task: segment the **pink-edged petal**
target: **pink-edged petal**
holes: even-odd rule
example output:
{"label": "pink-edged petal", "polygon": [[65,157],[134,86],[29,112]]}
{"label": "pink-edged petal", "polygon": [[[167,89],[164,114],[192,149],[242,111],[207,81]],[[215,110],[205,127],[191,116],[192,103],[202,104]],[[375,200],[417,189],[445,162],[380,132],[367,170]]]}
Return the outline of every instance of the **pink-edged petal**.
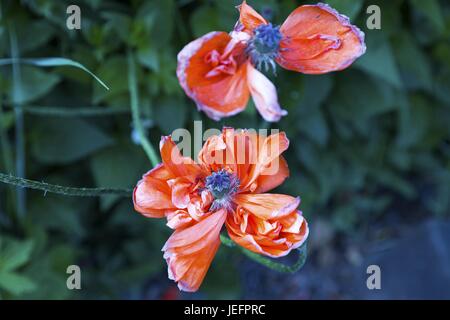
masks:
{"label": "pink-edged petal", "polygon": [[169,278],[177,282],[180,290],[191,292],[197,291],[201,284],[220,244],[220,231],[225,221],[227,214],[225,210],[220,210],[213,213],[201,221],[189,227],[181,229],[177,229],[167,241],[162,250],[168,266],[168,272]]}
{"label": "pink-edged petal", "polygon": [[228,117],[236,114],[244,110],[247,104],[249,97],[249,93],[246,81],[246,71],[245,64],[241,63],[244,56],[245,45],[234,39],[228,33],[222,32],[210,32],[185,46],[178,55],[178,61],[177,74],[180,84],[186,93],[196,104],[198,109],[204,112],[211,118],[217,121],[224,117]]}
{"label": "pink-edged petal", "polygon": [[272,122],[276,122],[280,120],[282,116],[286,116],[288,112],[280,108],[277,94],[276,89],[272,82],[265,76],[259,71],[250,64],[252,63],[248,63],[247,68],[247,78],[250,91],[254,102],[257,109],[262,116],[266,121]]}

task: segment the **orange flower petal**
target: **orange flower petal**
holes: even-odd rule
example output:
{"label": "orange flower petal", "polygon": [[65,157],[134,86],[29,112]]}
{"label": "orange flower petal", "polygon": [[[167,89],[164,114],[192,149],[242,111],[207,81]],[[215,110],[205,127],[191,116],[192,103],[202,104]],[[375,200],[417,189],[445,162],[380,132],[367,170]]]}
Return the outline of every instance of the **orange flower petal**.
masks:
{"label": "orange flower petal", "polygon": [[183,157],[180,152],[177,146],[173,141],[170,136],[165,136],[161,138],[160,145],[160,150],[162,161],[166,169],[175,177],[185,177],[192,182],[199,176],[203,174],[202,168],[191,159],[187,157]]}
{"label": "orange flower petal", "polygon": [[354,61],[364,53],[366,49],[364,41],[364,33],[355,26],[351,24],[348,18],[340,14],[335,10],[325,4],[319,4],[317,5],[307,5],[301,6],[292,12],[280,28],[283,38],[280,44],[280,55],[277,61],[284,68],[308,74],[320,74],[344,69],[351,65]]}
{"label": "orange flower petal", "polygon": [[[234,153],[234,149],[230,149],[229,145],[227,143],[227,134],[224,134],[226,130],[225,128],[220,135],[216,135],[209,137],[200,151],[198,157],[198,162],[211,171],[217,171],[225,167],[230,167],[234,172],[236,168]],[[233,135],[235,129],[229,129],[229,134]]]}
{"label": "orange flower petal", "polygon": [[134,190],[133,195],[134,209],[145,216],[155,218],[160,218],[164,217],[167,210],[170,209],[174,209],[171,199],[171,191],[166,182],[166,180],[172,177],[169,171],[165,168],[163,164],[162,163],[144,175],[142,180],[138,182],[138,183]]}
{"label": "orange flower petal", "polygon": [[267,21],[255,10],[249,5],[247,4],[245,0],[243,2],[238,8],[240,12],[240,16],[239,21],[244,27],[246,29],[251,32],[255,29],[260,25],[263,24],[267,24]]}
{"label": "orange flower petal", "polygon": [[187,95],[196,102],[198,109],[203,111],[210,117],[215,120],[234,115],[244,110],[247,104],[249,97],[249,92],[247,84],[245,62],[244,46],[239,41],[235,40],[228,34],[224,32],[211,32],[190,43],[182,49],[178,56],[177,76],[182,87]]}
{"label": "orange flower petal", "polygon": [[[261,142],[258,143],[257,158],[256,164],[252,166],[246,178],[241,180],[242,188],[245,190],[249,190],[253,192],[258,188],[257,179],[262,175],[275,177],[284,168],[279,167],[285,164],[280,158],[280,155],[289,147],[289,141],[283,131],[279,133],[270,135]],[[276,178],[281,179],[281,176]]]}
{"label": "orange flower petal", "polygon": [[224,128],[221,135],[209,137],[199,154],[198,159],[199,163],[211,171],[217,171],[223,168],[227,168],[234,172],[239,179],[241,191],[260,192],[266,192],[278,186],[288,177],[289,173],[286,161],[280,155],[289,147],[289,141],[284,132],[273,134],[267,137],[250,130],[235,130],[231,128]]}
{"label": "orange flower petal", "polygon": [[302,216],[300,211],[295,210],[289,214],[278,219],[266,220],[258,217],[248,212],[244,209],[238,209],[244,211],[237,215],[229,216],[226,221],[226,225],[230,238],[238,244],[251,251],[275,258],[285,256],[292,250],[301,246],[306,241],[309,232],[307,222]]}
{"label": "orange flower petal", "polygon": [[237,194],[234,198],[235,203],[259,218],[264,219],[274,219],[282,217],[291,213],[300,205],[300,198],[281,194]]}
{"label": "orange flower petal", "polygon": [[287,112],[281,108],[278,102],[278,98],[276,89],[272,82],[264,75],[255,68],[253,67],[251,63],[247,63],[247,76],[249,88],[254,102],[257,109],[261,115],[266,121],[271,122],[276,122],[280,120],[282,116],[286,116]]}
{"label": "orange flower petal", "polygon": [[[278,164],[278,169],[275,174],[266,174],[263,169],[255,182],[257,186],[253,193],[264,193],[273,189],[277,187],[283,183],[285,179],[289,177],[289,169],[286,160],[282,156],[272,161],[278,161]],[[273,167],[277,165],[276,163],[271,163],[268,167]]]}
{"label": "orange flower petal", "polygon": [[225,221],[227,214],[225,210],[219,210],[196,224],[187,228],[181,229],[177,229],[167,241],[162,250],[168,266],[168,270],[169,278],[177,282],[180,290],[191,292],[198,290],[216,253],[220,243],[220,231]]}
{"label": "orange flower petal", "polygon": [[167,223],[166,225],[172,229],[177,229],[186,227],[193,224],[194,219],[184,210],[175,210],[167,213]]}
{"label": "orange flower petal", "polygon": [[183,178],[176,178],[168,181],[169,186],[172,188],[172,194],[171,196],[172,202],[177,208],[182,209],[186,209],[191,200],[190,195],[192,188],[192,184],[187,180]]}

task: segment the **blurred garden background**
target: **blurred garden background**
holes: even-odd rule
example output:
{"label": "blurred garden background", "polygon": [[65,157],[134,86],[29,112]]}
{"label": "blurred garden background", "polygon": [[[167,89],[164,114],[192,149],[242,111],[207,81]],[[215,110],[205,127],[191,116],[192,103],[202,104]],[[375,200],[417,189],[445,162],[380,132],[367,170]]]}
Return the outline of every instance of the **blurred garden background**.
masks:
{"label": "blurred garden background", "polygon": [[[176,78],[176,55],[185,44],[210,31],[231,31],[238,17],[235,7],[240,1],[216,0],[112,1],[0,0],[0,59],[19,58],[65,57],[81,63],[107,84],[109,92],[83,70],[68,66],[46,68],[22,64],[0,65],[0,172],[71,187],[99,187],[131,189],[151,165],[139,143],[130,110],[129,62],[134,62],[144,127],[152,144],[157,147],[161,135],[167,135],[177,128],[193,129],[193,120],[203,120],[203,129],[231,126],[237,128],[278,128],[286,132],[292,144],[286,154],[292,175],[278,191],[302,197],[301,208],[310,225],[309,256],[304,268],[294,275],[279,274],[249,260],[237,250],[222,246],[199,292],[192,294],[181,293],[168,278],[161,248],[171,231],[162,220],[147,219],[133,211],[131,198],[114,195],[98,197],[68,197],[0,184],[0,298],[6,299],[307,299],[450,298],[450,2],[443,0],[387,0],[383,1],[331,0],[325,1],[348,17],[366,33],[367,53],[346,71],[327,75],[309,76],[279,69],[273,80],[277,87],[281,103],[290,115],[274,125],[265,123],[251,105],[243,113],[216,123],[197,111],[193,102],[185,96]],[[301,4],[314,2],[287,0],[249,0],[250,4],[275,24],[281,24],[291,11]],[[366,267],[371,264],[379,264],[382,274],[382,290],[369,291],[366,286]],[[82,290],[67,290],[67,265],[80,265],[82,277]],[[381,7],[381,30],[366,30],[367,7],[373,3]],[[66,9],[71,3],[81,7],[81,30],[68,30]],[[290,264],[295,255],[282,260]]]}

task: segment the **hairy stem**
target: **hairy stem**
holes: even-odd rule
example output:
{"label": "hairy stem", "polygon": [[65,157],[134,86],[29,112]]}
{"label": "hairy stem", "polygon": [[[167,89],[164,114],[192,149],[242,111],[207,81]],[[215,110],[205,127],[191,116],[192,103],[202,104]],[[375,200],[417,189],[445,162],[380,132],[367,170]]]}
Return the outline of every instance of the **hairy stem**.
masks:
{"label": "hairy stem", "polygon": [[68,196],[91,197],[96,197],[106,195],[118,195],[126,197],[129,197],[133,194],[131,189],[102,188],[78,188],[55,185],[37,181],[22,178],[11,175],[0,173],[0,182],[7,184],[13,185],[18,187],[38,190],[42,190],[46,193],[53,193]]}
{"label": "hairy stem", "polygon": [[120,114],[129,114],[131,110],[127,107],[115,108],[93,107],[65,108],[59,107],[41,106],[23,106],[23,111],[29,114],[41,116],[51,116],[66,117],[87,116],[85,117],[94,116],[104,116]]}
{"label": "hairy stem", "polygon": [[263,256],[236,245],[233,241],[226,236],[220,235],[221,242],[225,245],[229,247],[238,247],[242,253],[252,260],[269,268],[276,271],[284,273],[294,273],[301,269],[306,262],[307,254],[307,248],[306,241],[299,249],[295,250],[298,252],[298,258],[296,262],[291,265],[287,265],[280,263],[276,262],[272,259]]}

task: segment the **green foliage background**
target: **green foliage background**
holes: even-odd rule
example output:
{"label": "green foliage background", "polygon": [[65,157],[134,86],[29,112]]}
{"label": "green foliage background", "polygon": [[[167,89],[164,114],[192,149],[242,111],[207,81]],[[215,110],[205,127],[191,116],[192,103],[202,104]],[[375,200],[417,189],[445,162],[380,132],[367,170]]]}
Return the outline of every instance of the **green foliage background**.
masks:
{"label": "green foliage background", "polygon": [[[13,76],[11,66],[0,66],[0,95],[1,172],[16,173],[16,162],[25,166],[27,178],[70,186],[131,188],[151,166],[141,147],[134,143],[127,75],[127,52],[131,49],[137,63],[140,105],[151,142],[157,148],[160,137],[182,126],[192,130],[194,120],[203,120],[203,129],[230,126],[238,128],[280,128],[286,132],[292,144],[286,154],[292,175],[279,191],[303,197],[301,208],[312,227],[317,219],[326,220],[339,235],[364,239],[365,231],[375,223],[386,220],[388,213],[395,209],[405,221],[422,211],[427,216],[448,216],[450,211],[450,94],[450,4],[446,1],[391,0],[381,1],[331,0],[327,1],[366,32],[367,53],[346,71],[322,76],[307,76],[279,69],[275,81],[282,105],[290,114],[277,124],[264,123],[252,105],[239,115],[216,123],[197,112],[193,102],[186,98],[176,79],[176,54],[188,42],[212,30],[230,31],[237,19],[236,0],[99,1],[1,0],[0,5],[0,58],[11,58],[15,42],[19,57],[65,57],[83,63],[111,88],[108,92],[83,71],[71,67],[43,68],[21,65],[18,76]],[[142,298],[145,284],[165,280],[165,266],[160,249],[170,233],[164,222],[144,218],[133,211],[131,199],[114,196],[98,198],[71,198],[27,190],[26,201],[18,202],[15,188],[0,184],[0,294],[2,298]],[[242,256],[229,249],[221,249],[201,290],[206,298],[240,298],[239,264]],[[277,25],[302,1],[254,0],[248,2],[269,17]],[[66,290],[66,269],[72,263],[82,267],[83,291]],[[82,30],[66,29],[66,7],[74,2],[82,8]],[[365,30],[368,4],[379,4],[382,14],[382,30]],[[13,106],[24,108],[24,154],[21,158],[15,129],[17,121]],[[87,108],[102,108],[96,116],[85,112]]]}

